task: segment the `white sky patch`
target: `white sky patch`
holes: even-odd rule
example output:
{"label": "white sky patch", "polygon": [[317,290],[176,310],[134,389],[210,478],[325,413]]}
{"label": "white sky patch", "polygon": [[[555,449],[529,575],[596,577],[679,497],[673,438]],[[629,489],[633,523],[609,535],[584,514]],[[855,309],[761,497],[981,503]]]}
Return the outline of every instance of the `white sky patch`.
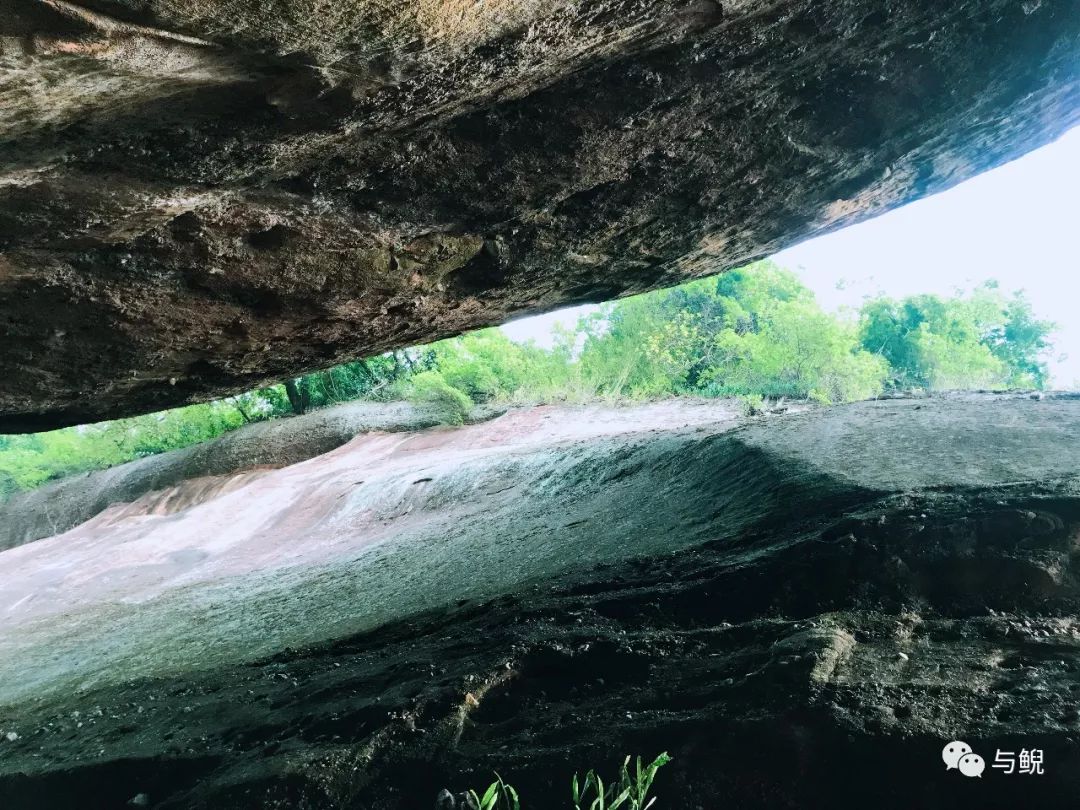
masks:
{"label": "white sky patch", "polygon": [[[989,279],[996,279],[1005,293],[1024,288],[1038,317],[1055,321],[1054,385],[1080,389],[1080,131],[1077,127],[1056,142],[947,191],[838,232],[813,239],[776,254],[775,262],[796,271],[827,310],[860,306],[864,298],[881,294],[897,298],[920,293],[950,294],[959,288],[968,289]],[[534,340],[541,346],[550,347],[556,322],[572,328],[580,316],[594,310],[594,306],[579,306],[516,321],[502,327],[509,337],[519,341]]]}
{"label": "white sky patch", "polygon": [[1054,355],[1068,354],[1066,360],[1052,364],[1056,385],[1075,388],[1080,382],[1080,131],[1079,127],[1052,144],[940,194],[913,203],[872,220],[782,251],[774,257],[777,263],[797,271],[827,310],[860,306],[864,298],[882,293],[895,298],[922,293],[950,294],[958,288],[968,289],[989,279],[996,279],[1005,293],[1024,288],[1037,316],[1058,323]]}
{"label": "white sky patch", "polygon": [[569,329],[575,328],[579,318],[596,310],[599,305],[582,305],[562,309],[536,316],[522,318],[502,325],[501,329],[513,340],[519,342],[535,341],[541,347],[551,349],[554,343],[554,331],[557,324]]}

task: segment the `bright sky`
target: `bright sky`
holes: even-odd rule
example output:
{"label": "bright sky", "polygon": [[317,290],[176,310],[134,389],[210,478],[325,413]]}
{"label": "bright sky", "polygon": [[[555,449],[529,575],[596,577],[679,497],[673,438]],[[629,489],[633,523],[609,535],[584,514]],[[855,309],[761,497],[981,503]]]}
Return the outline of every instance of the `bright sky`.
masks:
{"label": "bright sky", "polygon": [[[894,297],[926,292],[946,294],[996,278],[1004,292],[1025,289],[1037,316],[1056,321],[1054,376],[1057,387],[1080,388],[1080,131],[1079,127],[1052,144],[940,194],[919,201],[875,219],[782,251],[773,258],[781,265],[797,271],[827,309],[859,305],[864,297],[881,293]],[[550,345],[552,328],[558,321],[572,327],[578,316],[593,307],[576,307],[509,323],[502,328],[514,340],[534,339],[542,345]]]}

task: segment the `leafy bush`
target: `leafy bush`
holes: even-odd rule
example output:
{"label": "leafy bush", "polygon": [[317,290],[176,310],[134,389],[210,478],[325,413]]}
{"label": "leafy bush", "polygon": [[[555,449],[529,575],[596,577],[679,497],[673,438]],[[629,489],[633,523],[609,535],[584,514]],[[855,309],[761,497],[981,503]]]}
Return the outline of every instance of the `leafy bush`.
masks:
{"label": "leafy bush", "polygon": [[471,412],[473,403],[467,395],[449,384],[440,372],[434,371],[424,371],[412,378],[409,394],[410,401],[418,405],[430,408],[438,414],[439,418],[449,424],[459,425],[464,423]]}
{"label": "leafy bush", "polygon": [[441,373],[448,384],[465,393],[475,402],[512,399],[522,391],[528,391],[533,398],[544,399],[563,389],[570,376],[570,355],[564,347],[558,347],[552,351],[541,349],[532,344],[521,344],[510,340],[500,329],[493,328],[478,331],[433,344],[430,348],[431,365]]}
{"label": "leafy bush", "polygon": [[740,407],[743,416],[750,417],[762,414],[765,410],[765,399],[759,394],[749,394],[739,398]]}

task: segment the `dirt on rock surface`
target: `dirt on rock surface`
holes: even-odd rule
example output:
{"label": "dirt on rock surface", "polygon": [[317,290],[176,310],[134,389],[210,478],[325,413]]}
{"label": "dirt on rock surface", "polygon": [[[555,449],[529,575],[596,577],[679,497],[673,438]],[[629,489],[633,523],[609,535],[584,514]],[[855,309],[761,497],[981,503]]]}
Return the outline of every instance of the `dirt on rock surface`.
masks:
{"label": "dirt on rock surface", "polygon": [[[1080,400],[1075,397],[968,396],[891,400],[743,419],[725,402],[673,402],[623,408],[532,408],[464,428],[362,436],[336,450],[165,510],[153,499],[105,513],[84,526],[0,554],[0,794],[7,807],[123,807],[135,798],[151,807],[431,808],[440,789],[480,787],[495,769],[520,789],[526,807],[570,807],[569,776],[593,766],[610,773],[626,753],[675,755],[655,783],[662,807],[1073,807],[1080,792],[1080,578]],[[945,770],[940,749],[953,738],[967,741],[989,764],[981,780]],[[1009,775],[990,767],[996,751],[1042,750],[1043,775]]]}

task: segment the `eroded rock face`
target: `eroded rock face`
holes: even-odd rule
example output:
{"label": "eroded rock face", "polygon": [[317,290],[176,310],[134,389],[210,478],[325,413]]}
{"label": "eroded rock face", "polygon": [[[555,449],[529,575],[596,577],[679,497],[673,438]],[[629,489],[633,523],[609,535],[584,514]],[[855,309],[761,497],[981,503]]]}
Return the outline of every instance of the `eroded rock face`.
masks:
{"label": "eroded rock face", "polygon": [[156,409],[237,391],[283,375],[504,320],[513,314],[640,291],[725,269],[959,181],[1051,139],[1077,121],[1080,14],[1073,0],[968,0],[956,3],[871,0],[605,0],[598,2],[399,0],[380,2],[113,0],[2,0],[0,15],[0,432],[39,429]]}

